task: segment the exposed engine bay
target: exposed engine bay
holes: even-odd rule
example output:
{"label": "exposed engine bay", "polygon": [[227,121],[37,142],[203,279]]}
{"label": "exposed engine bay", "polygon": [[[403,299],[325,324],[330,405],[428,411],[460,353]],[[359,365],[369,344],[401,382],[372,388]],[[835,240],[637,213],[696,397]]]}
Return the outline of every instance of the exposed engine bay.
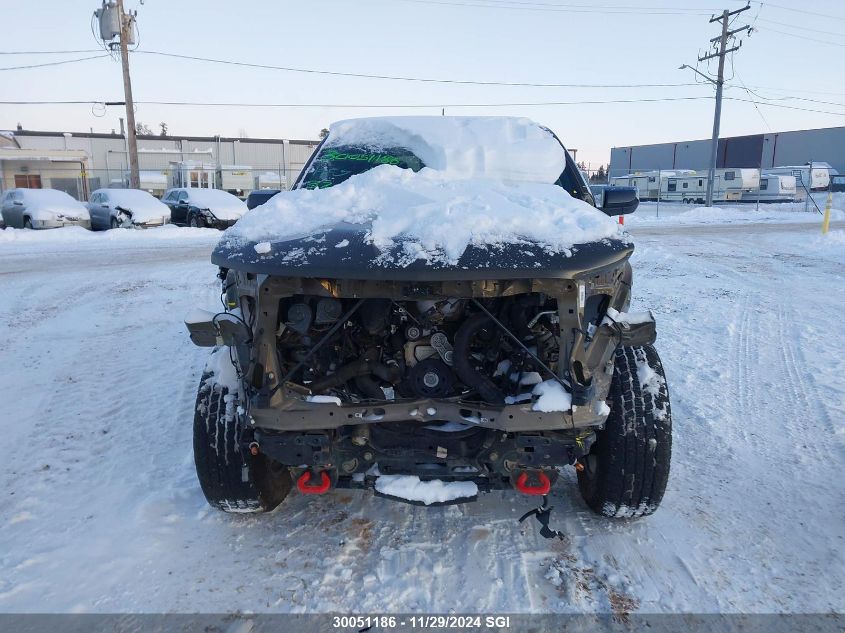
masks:
{"label": "exposed engine bay", "polygon": [[[436,399],[456,397],[466,400],[501,405],[529,398],[533,385],[554,378],[547,370],[557,371],[560,329],[556,300],[539,293],[487,300],[487,310],[502,326],[468,299],[452,298],[438,300],[396,301],[389,299],[368,299],[356,307],[356,300],[330,297],[296,296],[282,301],[277,339],[284,374],[293,382],[307,387],[313,395],[333,396],[344,402],[386,401],[417,398]],[[309,350],[321,340],[325,341],[317,351],[309,355]],[[339,320],[351,310],[351,316],[337,327]],[[519,342],[506,334],[504,328],[513,333]]]}
{"label": "exposed engine bay", "polygon": [[547,489],[557,476],[557,467],[575,462],[589,452],[609,412],[606,405],[616,347],[654,338],[654,319],[631,323],[617,321],[629,301],[630,268],[622,257],[583,279],[533,279],[425,282],[381,281],[262,276],[222,270],[225,311],[208,320],[188,323],[196,344],[229,346],[243,389],[240,442],[244,451],[263,454],[300,477],[319,476],[316,485],[303,480],[301,490],[311,491],[311,487],[372,486],[378,474],[415,475],[425,479],[472,480],[481,488]]}

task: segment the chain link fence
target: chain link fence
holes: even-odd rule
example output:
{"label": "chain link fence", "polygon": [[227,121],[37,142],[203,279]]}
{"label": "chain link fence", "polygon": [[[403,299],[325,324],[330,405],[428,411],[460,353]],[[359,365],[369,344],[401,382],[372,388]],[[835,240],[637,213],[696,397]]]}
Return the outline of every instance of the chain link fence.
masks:
{"label": "chain link fence", "polygon": [[[288,190],[293,186],[302,167],[285,168],[280,165],[270,165],[262,167],[243,167],[223,168],[207,165],[140,171],[140,188],[159,198],[171,187],[213,188],[225,190],[241,198],[246,198],[251,191],[263,189]],[[49,188],[64,191],[79,201],[87,201],[93,192],[101,188],[129,188],[129,173],[121,169],[88,169],[80,163],[70,163],[60,166],[28,167],[24,169],[4,169],[0,178],[0,193],[11,188]]]}

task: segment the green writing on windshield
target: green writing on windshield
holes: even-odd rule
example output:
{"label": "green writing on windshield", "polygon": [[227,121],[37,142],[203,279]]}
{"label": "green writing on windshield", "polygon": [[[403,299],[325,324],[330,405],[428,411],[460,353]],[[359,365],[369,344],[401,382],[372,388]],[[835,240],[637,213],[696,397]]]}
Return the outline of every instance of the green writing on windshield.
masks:
{"label": "green writing on windshield", "polygon": [[392,165],[400,165],[400,159],[396,157],[385,154],[371,154],[361,153],[357,154],[341,152],[333,149],[326,149],[320,158],[323,160],[348,160],[366,162],[375,165],[385,164]]}

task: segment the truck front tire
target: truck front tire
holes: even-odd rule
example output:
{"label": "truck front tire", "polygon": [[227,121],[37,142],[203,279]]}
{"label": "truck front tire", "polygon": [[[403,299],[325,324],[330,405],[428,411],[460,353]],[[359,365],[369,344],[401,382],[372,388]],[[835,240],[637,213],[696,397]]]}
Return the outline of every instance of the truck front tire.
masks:
{"label": "truck front tire", "polygon": [[615,518],[634,518],[652,514],[661,502],[668,479],[671,454],[671,414],[667,384],[661,362],[653,346],[647,345],[640,347],[619,347],[616,352],[614,372],[608,399],[611,411],[607,419],[604,430],[597,432],[597,439],[589,454],[579,460],[583,467],[578,473],[578,482],[581,495],[589,507],[598,514]]}
{"label": "truck front tire", "polygon": [[282,502],[292,488],[292,479],[288,469],[260,454],[256,456],[244,454],[239,445],[240,430],[235,413],[237,402],[236,397],[230,397],[228,388],[215,382],[212,374],[207,372],[202,375],[196,403],[193,433],[193,442],[196,471],[204,495],[210,505],[225,512],[234,513],[249,513],[266,512],[272,510]]}

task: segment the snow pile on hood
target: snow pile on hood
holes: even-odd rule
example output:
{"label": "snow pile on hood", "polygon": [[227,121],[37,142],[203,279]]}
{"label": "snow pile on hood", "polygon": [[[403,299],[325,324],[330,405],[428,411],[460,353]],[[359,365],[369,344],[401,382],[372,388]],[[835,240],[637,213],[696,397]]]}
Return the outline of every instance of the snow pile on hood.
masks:
{"label": "snow pile on hood", "polygon": [[478,488],[476,483],[469,481],[457,481],[445,482],[440,480],[422,481],[417,476],[403,475],[380,475],[375,482],[375,489],[383,494],[429,505],[433,503],[442,503],[458,499],[475,497],[478,493]]}
{"label": "snow pile on hood", "polygon": [[448,174],[429,169],[416,172],[389,165],[381,165],[327,189],[309,190],[300,189],[280,194],[246,214],[238,223],[224,233],[221,244],[231,246],[247,243],[275,242],[307,235],[340,222],[364,225],[368,231],[366,240],[384,252],[401,243],[404,250],[403,261],[419,259],[448,263],[456,263],[468,245],[536,242],[554,251],[565,251],[574,245],[620,237],[618,225],[609,217],[585,202],[575,199],[558,185],[535,183],[514,183],[478,178],[455,179]]}
{"label": "snow pile on hood", "polygon": [[407,148],[429,168],[449,174],[454,178],[481,177],[508,181],[554,183],[564,170],[566,163],[565,150],[549,131],[527,118],[503,117],[380,117],[340,121],[331,125],[325,147],[352,145],[381,149],[395,147]]}
{"label": "snow pile on hood", "polygon": [[119,207],[132,213],[132,220],[140,222],[160,219],[164,217],[170,218],[170,209],[163,203],[147,192],[135,189],[105,189],[94,193],[105,193],[108,197],[108,202],[112,208]]}
{"label": "snow pile on hood", "polygon": [[248,209],[245,203],[233,195],[225,191],[214,189],[206,189],[192,188],[187,190],[190,203],[200,208],[208,208],[218,219],[225,220],[238,220],[246,213]]}

